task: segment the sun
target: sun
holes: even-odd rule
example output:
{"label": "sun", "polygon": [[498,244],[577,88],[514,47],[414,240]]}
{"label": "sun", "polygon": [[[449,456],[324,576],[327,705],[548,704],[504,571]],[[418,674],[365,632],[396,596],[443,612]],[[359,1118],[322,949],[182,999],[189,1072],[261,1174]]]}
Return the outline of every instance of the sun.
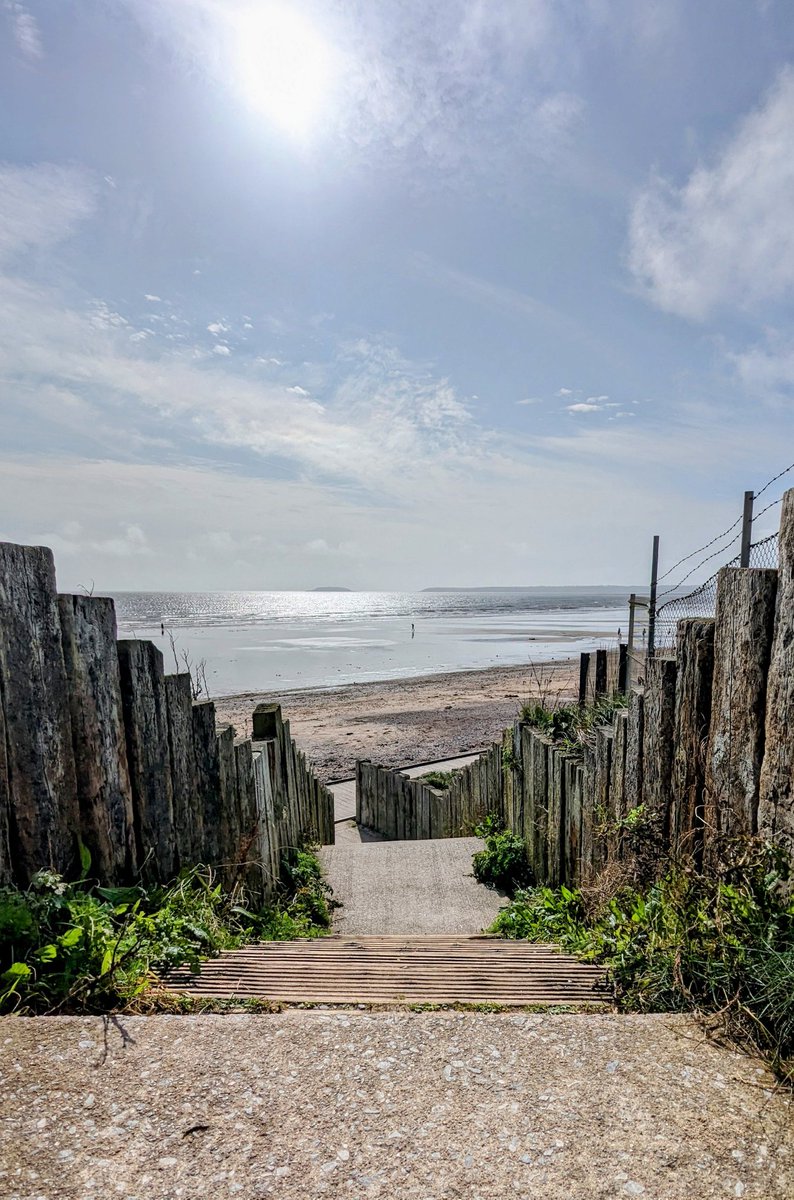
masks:
{"label": "sun", "polygon": [[307,137],[316,125],[326,105],[334,78],[334,55],[332,49],[312,23],[287,0],[266,0],[243,11],[236,24],[238,83],[249,104],[284,132],[299,138]]}

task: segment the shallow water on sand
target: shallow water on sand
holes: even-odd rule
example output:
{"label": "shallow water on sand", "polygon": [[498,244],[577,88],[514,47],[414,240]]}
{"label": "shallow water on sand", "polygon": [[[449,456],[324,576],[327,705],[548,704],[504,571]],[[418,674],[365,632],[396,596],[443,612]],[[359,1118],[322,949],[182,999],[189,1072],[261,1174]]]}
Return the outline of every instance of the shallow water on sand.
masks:
{"label": "shallow water on sand", "polygon": [[279,592],[119,593],[115,595],[120,637],[151,638],[164,652],[167,671],[176,669],[171,637],[180,663],[185,652],[194,664],[204,660],[210,692],[217,695],[326,686],[550,660],[616,642],[619,627],[626,633],[628,588],[530,588],[408,593],[386,592]]}

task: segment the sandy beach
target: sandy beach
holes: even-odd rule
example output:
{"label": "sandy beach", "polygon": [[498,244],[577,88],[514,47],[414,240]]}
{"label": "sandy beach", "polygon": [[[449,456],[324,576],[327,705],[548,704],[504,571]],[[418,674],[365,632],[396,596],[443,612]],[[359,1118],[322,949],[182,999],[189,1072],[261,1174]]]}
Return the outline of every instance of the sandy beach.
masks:
{"label": "sandy beach", "polygon": [[231,723],[240,737],[251,733],[251,713],[261,703],[280,703],[294,735],[323,782],[352,776],[357,758],[369,758],[391,767],[426,761],[440,760],[484,748],[499,736],[526,700],[542,697],[575,698],[578,683],[579,657],[532,666],[504,667],[350,685],[331,689],[312,689],[284,692],[252,692],[215,699],[219,726]]}

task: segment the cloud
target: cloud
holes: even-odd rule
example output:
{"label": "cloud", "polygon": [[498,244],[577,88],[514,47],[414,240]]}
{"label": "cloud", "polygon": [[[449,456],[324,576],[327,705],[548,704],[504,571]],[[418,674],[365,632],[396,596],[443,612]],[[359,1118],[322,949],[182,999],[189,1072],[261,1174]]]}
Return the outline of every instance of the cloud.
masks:
{"label": "cloud", "polygon": [[11,22],[15,40],[18,47],[27,58],[38,59],[44,55],[38,23],[32,14],[26,9],[24,5],[13,0],[5,0],[4,6]]}
{"label": "cloud", "polygon": [[217,321],[209,324],[206,330],[215,336],[218,336],[223,333],[230,332],[230,326],[221,321]]}
{"label": "cloud", "polygon": [[163,303],[162,298],[154,294],[147,293],[143,296],[145,300],[151,303]]}
{"label": "cloud", "polygon": [[568,411],[574,413],[587,413],[601,410],[601,406],[597,404],[588,402],[581,402],[566,406]]}
{"label": "cloud", "polygon": [[630,219],[628,266],[648,299],[665,311],[700,322],[722,307],[751,308],[782,297],[794,290],[794,221],[791,214],[794,191],[794,69],[785,67],[760,106],[743,119],[711,166],[700,165],[680,189],[656,175],[635,201]]}
{"label": "cloud", "polygon": [[568,397],[574,394],[573,390],[566,388],[562,387],[555,393],[559,397]]}
{"label": "cloud", "polygon": [[0,265],[9,263],[31,249],[46,249],[67,237],[78,223],[93,213],[96,201],[93,177],[82,169],[48,164],[26,167],[0,162]]}
{"label": "cloud", "polygon": [[770,329],[764,342],[729,356],[737,375],[747,390],[754,395],[771,398],[778,397],[790,398],[794,392],[794,337]]}
{"label": "cloud", "polygon": [[213,347],[213,353],[220,356],[229,356],[231,352],[230,348],[224,344],[218,344]]}

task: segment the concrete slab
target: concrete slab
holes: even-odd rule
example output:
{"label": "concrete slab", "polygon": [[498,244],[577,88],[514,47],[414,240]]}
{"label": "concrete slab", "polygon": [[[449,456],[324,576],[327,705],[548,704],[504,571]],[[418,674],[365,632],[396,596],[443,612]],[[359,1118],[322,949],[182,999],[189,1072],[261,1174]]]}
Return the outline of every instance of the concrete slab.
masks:
{"label": "concrete slab", "polygon": [[344,935],[365,934],[479,933],[491,924],[505,898],[501,893],[483,887],[472,876],[472,854],[484,844],[476,837],[409,842],[381,841],[367,844],[341,843],[337,846],[321,848],[320,855],[326,877],[343,906],[335,916],[334,931]]}
{"label": "concrete slab", "polygon": [[129,1018],[5,1018],[0,1021],[0,1194],[9,1200],[191,1200],[268,1197],[286,1200],[594,1200],[643,1197],[647,1200],[789,1200],[794,1193],[794,1131],[791,1102],[757,1061],[708,1042],[694,1020],[679,1016],[576,1015],[295,1011],[276,1015],[164,1016]]}

